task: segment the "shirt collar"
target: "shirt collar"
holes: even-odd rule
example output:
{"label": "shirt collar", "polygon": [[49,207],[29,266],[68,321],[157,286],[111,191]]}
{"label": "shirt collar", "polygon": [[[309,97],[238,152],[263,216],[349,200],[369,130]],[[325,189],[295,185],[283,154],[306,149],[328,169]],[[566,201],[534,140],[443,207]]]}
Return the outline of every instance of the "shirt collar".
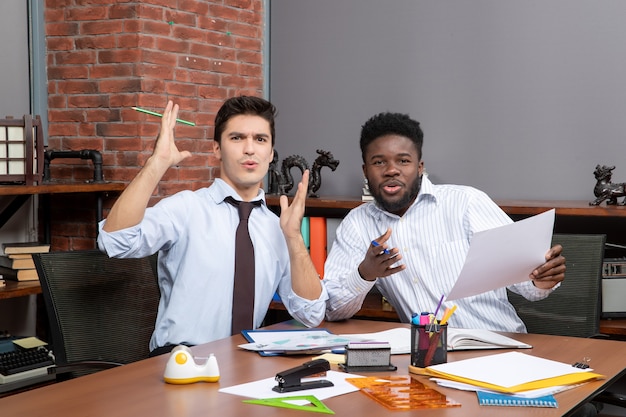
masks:
{"label": "shirt collar", "polygon": [[[226,197],[230,196],[239,201],[243,200],[233,188],[228,184],[220,178],[215,179],[213,184],[210,188],[211,195],[212,195],[216,203],[222,203]],[[263,189],[259,187],[259,190],[256,197],[252,201],[260,200],[264,206],[266,204],[265,199],[265,194]]]}

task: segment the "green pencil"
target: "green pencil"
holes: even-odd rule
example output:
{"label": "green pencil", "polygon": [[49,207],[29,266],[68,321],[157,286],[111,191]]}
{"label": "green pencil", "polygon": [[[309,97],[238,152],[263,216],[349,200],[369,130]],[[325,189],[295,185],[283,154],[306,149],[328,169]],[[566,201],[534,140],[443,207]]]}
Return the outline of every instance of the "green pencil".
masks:
{"label": "green pencil", "polygon": [[[141,108],[137,107],[132,107],[132,109],[133,109],[140,112],[159,117],[162,117],[162,114]],[[176,121],[187,125],[194,126],[195,126],[195,123],[188,121],[180,119],[176,119]]]}

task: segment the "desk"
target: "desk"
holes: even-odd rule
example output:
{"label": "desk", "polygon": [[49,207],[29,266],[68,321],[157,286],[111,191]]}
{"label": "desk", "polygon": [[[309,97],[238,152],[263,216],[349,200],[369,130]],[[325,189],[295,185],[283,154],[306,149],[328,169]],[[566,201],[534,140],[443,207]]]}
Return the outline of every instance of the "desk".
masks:
{"label": "desk", "polygon": [[[238,349],[237,345],[246,342],[242,336],[238,335],[193,348],[194,354],[200,356],[216,355],[220,369],[221,378],[218,383],[200,383],[189,385],[167,385],[162,380],[168,354],[68,381],[47,386],[0,399],[1,415],[37,417],[82,416],[86,415],[126,417],[149,416],[240,416],[249,415],[282,416],[295,415],[293,411],[242,403],[243,397],[218,392],[219,388],[271,377],[278,372],[301,364],[311,356],[261,357],[256,353]],[[424,414],[430,416],[500,416],[506,412],[507,416],[539,415],[546,416],[561,416],[574,409],[623,374],[626,367],[626,355],[622,354],[623,344],[616,341],[541,335],[516,335],[515,337],[536,347],[523,352],[567,363],[574,363],[586,356],[591,357],[591,364],[597,372],[607,376],[606,380],[592,382],[556,395],[559,405],[557,409],[484,407],[479,406],[474,393],[438,387],[439,391],[462,403],[462,407],[428,410]],[[388,410],[359,392],[328,399],[323,402],[339,416],[355,415],[363,417],[387,414]],[[409,326],[403,324],[375,321],[348,320],[341,322],[325,322],[322,326],[335,333],[355,333],[376,332],[399,326]],[[407,375],[411,355],[394,355],[391,360],[398,368],[397,375]],[[491,353],[486,351],[450,352],[448,360],[459,360]],[[268,327],[272,329],[295,328],[295,322],[284,322]],[[390,375],[387,373],[367,373],[367,375]],[[410,413],[397,411],[399,417]],[[416,377],[424,382],[426,377]]]}

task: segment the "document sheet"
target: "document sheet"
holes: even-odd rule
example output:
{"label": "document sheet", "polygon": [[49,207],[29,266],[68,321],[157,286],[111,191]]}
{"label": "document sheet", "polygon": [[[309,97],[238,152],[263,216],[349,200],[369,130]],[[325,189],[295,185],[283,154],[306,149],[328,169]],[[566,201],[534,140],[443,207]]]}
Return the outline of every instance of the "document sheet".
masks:
{"label": "document sheet", "polygon": [[503,226],[475,233],[470,243],[470,247],[463,267],[454,287],[445,298],[450,301],[479,294],[521,282],[529,279],[529,274],[537,267],[545,262],[545,255],[551,246],[555,215],[555,210],[551,209],[543,213]]}

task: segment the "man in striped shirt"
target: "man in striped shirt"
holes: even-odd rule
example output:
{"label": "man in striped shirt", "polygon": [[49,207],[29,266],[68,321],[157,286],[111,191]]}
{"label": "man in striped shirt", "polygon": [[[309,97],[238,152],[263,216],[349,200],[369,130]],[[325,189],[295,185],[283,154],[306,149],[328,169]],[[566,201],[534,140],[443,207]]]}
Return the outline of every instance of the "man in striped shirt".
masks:
{"label": "man in striped shirt", "polygon": [[[351,317],[359,310],[366,295],[375,285],[395,308],[403,322],[409,322],[412,314],[434,310],[442,294],[447,294],[454,285],[465,261],[472,235],[477,232],[511,223],[511,219],[483,192],[469,186],[432,184],[425,173],[422,152],[423,134],[418,122],[403,114],[395,113],[381,113],[368,120],[362,128],[360,143],[363,161],[363,171],[375,201],[356,207],[348,214],[337,229],[335,241],[326,261],[324,283],[330,297],[327,302],[326,319],[339,320]],[[453,327],[484,328],[497,331],[526,332],[525,326],[508,300],[505,287],[455,301],[458,308],[448,323]],[[527,280],[508,288],[530,300],[543,299],[556,289],[564,278],[565,262],[560,244],[547,251],[546,262],[531,272]],[[441,310],[453,306],[443,303]]]}

